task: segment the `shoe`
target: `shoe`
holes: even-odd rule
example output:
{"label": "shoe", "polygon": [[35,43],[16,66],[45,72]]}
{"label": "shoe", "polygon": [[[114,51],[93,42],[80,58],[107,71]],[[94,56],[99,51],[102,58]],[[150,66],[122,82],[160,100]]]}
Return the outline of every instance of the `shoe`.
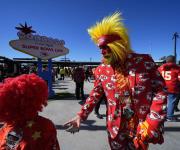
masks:
{"label": "shoe", "polygon": [[179,120],[177,118],[173,117],[171,118],[166,118],[166,121],[169,122],[177,122]]}
{"label": "shoe", "polygon": [[80,99],[85,100],[86,98],[84,96]]}
{"label": "shoe", "polygon": [[96,117],[100,119],[103,119],[103,116],[101,114],[97,113],[95,113]]}
{"label": "shoe", "polygon": [[174,110],[175,112],[179,112],[180,110],[177,106]]}

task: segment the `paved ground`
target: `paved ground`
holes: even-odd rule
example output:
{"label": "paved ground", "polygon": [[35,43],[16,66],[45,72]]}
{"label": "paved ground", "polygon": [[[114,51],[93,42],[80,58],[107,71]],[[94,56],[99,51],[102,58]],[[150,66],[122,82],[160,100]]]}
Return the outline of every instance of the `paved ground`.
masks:
{"label": "paved ground", "polygon": [[[94,114],[95,113],[91,113],[91,114],[86,122],[82,124],[80,132],[77,133],[73,135],[65,131],[62,125],[67,121],[73,117],[74,117],[76,113],[80,110],[81,104],[80,106],[81,101],[80,100],[76,100],[74,96],[74,92],[75,86],[73,81],[69,79],[65,79],[64,81],[57,81],[54,85],[54,89],[56,93],[56,97],[54,99],[50,99],[48,105],[41,114],[46,117],[50,118],[55,124],[57,128],[58,138],[61,148],[61,150],[109,150],[109,148],[108,144],[105,123],[105,118],[103,119],[97,119]],[[150,150],[180,150],[180,122],[172,123],[166,122],[165,125],[165,143],[162,145],[150,145]],[[85,94],[88,94],[92,88],[93,84],[88,82],[85,82]],[[100,109],[100,113],[104,114],[105,117],[105,105],[103,104]],[[180,113],[175,114],[180,117]]]}

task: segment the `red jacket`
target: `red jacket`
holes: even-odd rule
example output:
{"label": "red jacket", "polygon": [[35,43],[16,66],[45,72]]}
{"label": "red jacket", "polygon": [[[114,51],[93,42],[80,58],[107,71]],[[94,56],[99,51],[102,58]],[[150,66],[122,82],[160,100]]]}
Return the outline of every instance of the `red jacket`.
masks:
{"label": "red jacket", "polygon": [[27,121],[23,124],[16,126],[8,124],[3,124],[5,125],[1,128],[0,129],[0,150],[7,150],[11,149],[16,150],[60,150],[58,142],[56,136],[56,130],[54,124],[49,120],[43,117],[39,116],[38,115],[35,119]]}
{"label": "red jacket", "polygon": [[[152,59],[149,55],[132,53],[128,55],[125,66],[126,66],[126,73],[128,77],[130,86],[130,91],[132,99],[132,106],[138,119],[136,126],[137,127],[138,122],[146,120],[154,129],[159,129],[160,125],[164,122],[164,119],[166,115],[166,105],[167,99],[166,94],[163,89],[165,84],[163,78],[157,70],[155,64]],[[86,101],[86,103],[82,106],[81,110],[78,114],[81,118],[85,120],[93,109],[95,105],[98,101],[104,90],[107,100],[107,127],[110,134],[112,138],[115,138],[118,133],[120,126],[123,122],[122,121],[122,114],[123,108],[127,106],[122,103],[121,99],[125,99],[128,91],[121,89],[120,91],[117,87],[116,81],[115,70],[109,65],[102,64],[98,66],[95,72],[95,76],[96,78],[94,87]],[[136,130],[136,128],[133,129]]]}
{"label": "red jacket", "polygon": [[166,85],[167,88],[169,93],[180,93],[180,67],[178,66],[174,63],[166,63],[164,64],[158,68],[158,69],[162,75],[165,81]]}

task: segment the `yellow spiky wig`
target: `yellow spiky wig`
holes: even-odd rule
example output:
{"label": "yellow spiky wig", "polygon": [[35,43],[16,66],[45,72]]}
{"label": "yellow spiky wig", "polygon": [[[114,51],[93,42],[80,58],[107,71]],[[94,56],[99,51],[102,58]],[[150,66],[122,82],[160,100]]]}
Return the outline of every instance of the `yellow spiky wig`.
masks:
{"label": "yellow spiky wig", "polygon": [[106,17],[100,22],[98,22],[93,26],[88,29],[88,32],[91,37],[92,40],[99,46],[100,46],[99,43],[100,45],[102,41],[104,42],[105,40],[106,45],[111,49],[114,61],[115,62],[120,61],[121,64],[123,64],[125,60],[128,53],[132,52],[131,48],[130,47],[130,43],[126,28],[125,28],[123,23],[122,22],[123,18],[122,20],[121,13],[119,12],[115,12],[113,15]]}

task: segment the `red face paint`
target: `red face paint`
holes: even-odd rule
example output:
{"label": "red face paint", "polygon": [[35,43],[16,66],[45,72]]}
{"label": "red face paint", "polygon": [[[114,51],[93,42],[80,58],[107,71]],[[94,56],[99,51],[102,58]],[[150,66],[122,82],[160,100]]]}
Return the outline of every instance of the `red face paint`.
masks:
{"label": "red face paint", "polygon": [[106,55],[107,54],[107,50],[106,49],[102,49],[101,53],[103,54],[101,55]]}
{"label": "red face paint", "polygon": [[103,56],[108,54],[112,52],[111,51],[109,47],[107,46],[102,46],[100,47],[101,51],[101,52]]}

